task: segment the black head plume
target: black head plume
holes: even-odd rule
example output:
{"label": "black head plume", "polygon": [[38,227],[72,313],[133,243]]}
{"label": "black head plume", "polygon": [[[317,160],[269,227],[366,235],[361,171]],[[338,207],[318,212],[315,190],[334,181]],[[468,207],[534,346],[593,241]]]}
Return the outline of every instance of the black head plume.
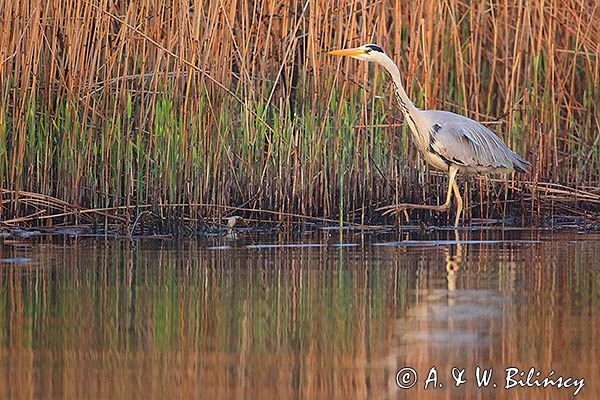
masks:
{"label": "black head plume", "polygon": [[376,52],[384,53],[383,49],[377,45],[371,44],[369,44],[365,46],[373,51],[378,51]]}

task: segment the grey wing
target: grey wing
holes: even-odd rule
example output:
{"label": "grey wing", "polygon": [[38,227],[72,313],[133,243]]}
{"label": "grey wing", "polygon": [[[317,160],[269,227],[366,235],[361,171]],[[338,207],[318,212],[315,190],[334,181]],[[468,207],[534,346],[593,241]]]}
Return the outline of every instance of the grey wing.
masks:
{"label": "grey wing", "polygon": [[465,169],[480,172],[489,172],[493,170],[510,170],[514,169],[525,173],[529,172],[530,163],[508,148],[504,142],[492,131],[474,120],[453,113],[442,111],[425,111],[430,123],[430,149],[446,160],[457,164]]}

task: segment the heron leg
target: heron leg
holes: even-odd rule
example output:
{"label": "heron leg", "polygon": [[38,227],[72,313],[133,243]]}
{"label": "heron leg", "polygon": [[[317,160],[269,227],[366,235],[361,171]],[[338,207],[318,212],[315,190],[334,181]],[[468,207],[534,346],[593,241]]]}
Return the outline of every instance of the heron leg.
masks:
{"label": "heron leg", "polygon": [[[441,205],[437,206],[430,205],[414,204],[400,204],[378,208],[377,211],[383,211],[383,215],[387,215],[396,212],[404,211],[408,209],[422,209],[442,212],[446,212],[450,209],[450,204],[453,191],[453,185],[456,185],[455,178],[457,173],[457,169],[455,166],[451,166],[449,170],[449,181],[447,194],[445,202]],[[462,209],[462,200],[458,194],[457,200],[460,199],[461,206]]]}
{"label": "heron leg", "polygon": [[457,185],[456,181],[452,181],[452,189],[454,193],[456,200],[456,207],[457,209],[454,223],[454,227],[457,227],[459,222],[460,218],[463,208],[463,201],[459,191],[458,185]]}

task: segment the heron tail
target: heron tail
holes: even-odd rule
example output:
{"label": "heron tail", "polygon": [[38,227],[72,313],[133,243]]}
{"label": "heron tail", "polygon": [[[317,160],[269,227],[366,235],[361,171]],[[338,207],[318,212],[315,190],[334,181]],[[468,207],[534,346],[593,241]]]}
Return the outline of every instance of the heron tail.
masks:
{"label": "heron tail", "polygon": [[526,174],[530,173],[531,163],[524,159],[516,153],[513,152],[513,168],[518,172],[524,173]]}

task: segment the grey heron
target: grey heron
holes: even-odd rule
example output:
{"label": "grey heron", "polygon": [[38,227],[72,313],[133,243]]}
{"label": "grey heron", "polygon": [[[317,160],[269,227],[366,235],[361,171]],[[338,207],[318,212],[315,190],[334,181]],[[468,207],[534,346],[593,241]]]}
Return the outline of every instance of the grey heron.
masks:
{"label": "grey heron", "polygon": [[467,117],[446,111],[436,110],[419,110],[408,97],[402,85],[400,72],[397,66],[378,45],[368,44],[355,48],[330,51],[330,55],[347,56],[360,60],[374,62],[386,69],[392,79],[396,96],[414,142],[420,154],[429,165],[448,174],[449,178],[448,189],[445,202],[439,206],[415,204],[399,204],[378,209],[384,211],[384,215],[394,211],[398,212],[410,209],[423,209],[444,212],[449,212],[453,192],[457,208],[454,226],[458,225],[463,207],[463,203],[456,180],[456,173],[471,174],[508,173],[515,171],[529,173],[530,163],[513,151],[492,131],[478,122]]}

